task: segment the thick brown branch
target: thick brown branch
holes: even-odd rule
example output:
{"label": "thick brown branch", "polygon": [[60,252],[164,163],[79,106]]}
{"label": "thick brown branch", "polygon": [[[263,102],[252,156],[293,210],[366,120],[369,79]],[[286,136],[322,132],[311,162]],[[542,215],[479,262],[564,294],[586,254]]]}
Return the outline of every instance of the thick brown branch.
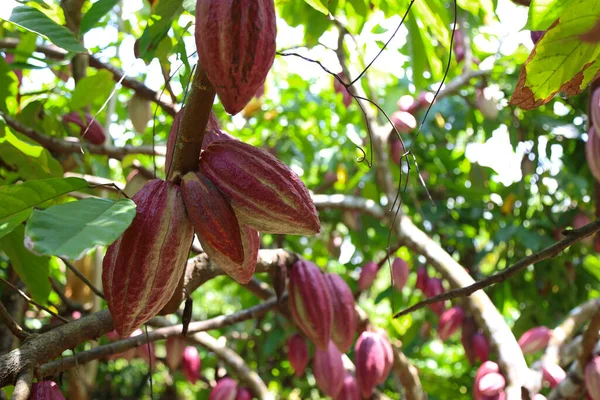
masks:
{"label": "thick brown branch", "polygon": [[11,397],[11,400],[27,400],[30,394],[33,377],[33,366],[29,366],[21,371],[17,378],[14,390]]}

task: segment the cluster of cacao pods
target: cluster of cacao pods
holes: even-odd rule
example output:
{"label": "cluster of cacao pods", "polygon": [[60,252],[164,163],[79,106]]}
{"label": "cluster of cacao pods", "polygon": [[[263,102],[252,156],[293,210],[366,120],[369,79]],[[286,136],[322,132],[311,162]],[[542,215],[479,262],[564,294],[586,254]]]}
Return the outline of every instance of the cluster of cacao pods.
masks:
{"label": "cluster of cacao pods", "polygon": [[106,135],[103,127],[91,114],[73,111],[63,116],[62,121],[69,127],[74,127],[78,135],[84,140],[92,144],[101,145],[106,141]]}
{"label": "cluster of cacao pods", "polygon": [[252,396],[251,392],[245,387],[239,387],[236,381],[228,377],[224,377],[219,380],[216,385],[211,391],[209,396],[209,400],[251,400]]}
{"label": "cluster of cacao pods", "polygon": [[213,86],[226,111],[233,115],[241,111],[255,95],[265,80],[274,60],[276,48],[276,21],[274,0],[244,0],[235,2],[216,0],[197,0],[196,10],[195,39],[200,63]]}
{"label": "cluster of cacao pods", "polygon": [[473,393],[474,400],[481,400],[493,398],[493,399],[502,400],[506,399],[506,395],[504,391],[506,384],[505,378],[501,374],[497,363],[490,361],[485,361],[477,370],[474,382]]}
{"label": "cluster of cacao pods", "polygon": [[[392,263],[391,268],[391,273],[394,285],[398,291],[402,291],[407,282],[409,274],[409,267],[406,261],[400,257],[396,257]],[[359,290],[363,291],[370,288],[375,280],[378,272],[380,268],[378,264],[372,261],[368,261],[361,269],[359,276],[358,284]]]}
{"label": "cluster of cacao pods", "polygon": [[28,400],[66,400],[62,393],[58,385],[53,381],[48,380],[44,380],[33,383]]}
{"label": "cluster of cacao pods", "polygon": [[394,360],[394,355],[392,347],[386,335],[382,332],[364,331],[356,342],[355,349],[354,361],[356,369],[356,379],[358,388],[363,398],[371,398],[374,390],[377,385],[385,382],[391,370]]}
{"label": "cluster of cacao pods", "polygon": [[591,98],[589,110],[590,114],[590,122],[588,134],[588,139],[586,145],[586,158],[588,166],[592,174],[596,181],[600,182],[600,131],[599,133],[600,125],[600,88],[596,88],[593,92]]}

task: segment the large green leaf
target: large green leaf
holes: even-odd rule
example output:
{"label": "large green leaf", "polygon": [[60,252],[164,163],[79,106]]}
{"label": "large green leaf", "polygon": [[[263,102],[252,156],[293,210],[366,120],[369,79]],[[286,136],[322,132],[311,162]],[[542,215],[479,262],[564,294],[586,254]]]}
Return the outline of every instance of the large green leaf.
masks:
{"label": "large green leaf", "polygon": [[327,8],[323,3],[321,0],[305,0],[305,2],[315,9],[324,14],[328,16],[329,12]]}
{"label": "large green leaf", "polygon": [[18,172],[20,177],[27,180],[34,179],[43,179],[62,176],[63,169],[59,162],[43,147],[35,144],[31,144],[20,134],[16,132],[13,133],[4,123],[0,122],[0,152],[3,162]]}
{"label": "large green leaf", "polygon": [[564,11],[571,7],[576,0],[532,0],[529,10],[528,20],[526,28],[532,30],[547,30],[557,19],[563,15]]}
{"label": "large green leaf", "polygon": [[0,57],[0,110],[7,111],[16,107],[16,102],[15,95],[17,91],[18,80],[16,76],[4,59],[5,58]]}
{"label": "large green leaf", "polygon": [[57,205],[44,210],[35,210],[27,223],[26,233],[28,248],[36,253],[46,255],[53,255],[70,259],[77,259],[84,255],[87,251],[98,245],[108,245],[115,241],[127,228],[135,217],[136,209],[135,203],[127,198],[118,201],[96,198],[91,198],[78,201]]}
{"label": "large green leaf", "polygon": [[533,50],[520,75],[510,103],[525,109],[533,109],[550,101],[557,92],[564,92],[568,96],[576,95],[588,86],[600,70],[600,45],[596,43],[585,42],[581,40],[581,35],[591,30],[594,26],[600,14],[600,3],[596,0],[581,0],[564,11],[557,22],[549,28]]}
{"label": "large green leaf", "polygon": [[8,235],[0,239],[0,247],[9,258],[12,266],[26,286],[30,293],[33,299],[41,303],[45,303],[51,290],[48,278],[49,274],[49,266],[50,258],[36,255],[27,250],[24,246],[24,231],[25,229],[23,225],[19,225]]}
{"label": "large green leaf", "polygon": [[110,95],[114,86],[114,82],[112,72],[105,70],[99,70],[95,75],[89,76],[82,79],[78,82],[71,100],[71,105],[72,109],[80,109],[91,104],[95,99],[100,98],[104,100]]}
{"label": "large green leaf", "polygon": [[79,178],[51,178],[51,179],[28,181],[21,184],[0,186],[0,238],[10,232],[21,223],[26,220],[35,206],[39,206],[48,201],[60,196],[76,190],[80,190],[88,187],[87,181]]}
{"label": "large green leaf", "polygon": [[97,0],[92,6],[85,14],[82,18],[80,26],[80,33],[83,34],[91,29],[108,13],[113,9],[115,5],[122,0]]}
{"label": "large green leaf", "polygon": [[154,52],[167,34],[175,18],[183,12],[183,0],[161,0],[154,9],[152,14],[149,19],[145,30],[139,40],[139,50],[141,58],[147,62],[151,61],[154,56]]}
{"label": "large green leaf", "polygon": [[68,51],[81,52],[87,51],[68,29],[58,24],[43,13],[37,9],[27,6],[16,6],[12,12],[9,21],[23,28],[44,36],[54,44]]}

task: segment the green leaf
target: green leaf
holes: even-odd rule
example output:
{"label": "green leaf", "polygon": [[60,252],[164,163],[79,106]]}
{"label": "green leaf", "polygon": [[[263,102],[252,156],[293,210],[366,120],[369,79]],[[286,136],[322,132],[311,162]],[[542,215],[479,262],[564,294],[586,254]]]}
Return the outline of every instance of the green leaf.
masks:
{"label": "green leaf", "polygon": [[97,0],[91,7],[82,18],[80,29],[80,34],[84,34],[94,27],[103,17],[113,9],[116,4],[120,2],[120,0]]}
{"label": "green leaf", "polygon": [[62,176],[63,170],[61,164],[52,156],[50,152],[43,147],[36,144],[29,143],[25,137],[19,133],[11,131],[4,123],[0,122],[0,152],[4,163],[14,168],[22,179],[43,179]]}
{"label": "green leaf", "polygon": [[77,259],[83,256],[89,250],[98,245],[110,245],[128,228],[136,214],[136,207],[134,202],[128,199],[123,199],[119,201],[97,198],[89,198],[83,200],[57,205],[44,210],[34,210],[26,226],[27,247],[36,253],[44,255],[53,255],[70,259]]}
{"label": "green leaf", "polygon": [[582,42],[581,36],[593,28],[600,14],[600,3],[595,0],[581,0],[564,11],[559,20],[547,30],[532,52],[521,72],[510,103],[527,110],[538,107],[550,101],[557,92],[564,92],[569,97],[577,94],[586,88],[600,70],[600,47],[598,43]]}
{"label": "green leaf", "polygon": [[79,81],[72,96],[71,103],[72,109],[80,109],[89,105],[97,98],[106,99],[110,94],[114,86],[113,74],[107,70],[98,70],[95,75],[86,77]]}
{"label": "green leaf", "polygon": [[58,24],[40,11],[34,8],[27,6],[16,6],[12,12],[9,21],[25,29],[36,33],[45,37],[57,46],[69,51],[78,52],[85,52],[86,50],[68,29]]}
{"label": "green leaf", "polygon": [[183,0],[183,6],[184,10],[193,15],[195,15],[196,6],[197,0]]}
{"label": "green leaf", "polygon": [[17,90],[18,81],[16,76],[4,59],[5,58],[0,57],[0,109],[6,111],[15,107],[16,106],[15,97]]}
{"label": "green leaf", "polygon": [[88,187],[87,181],[79,178],[53,178],[42,180],[34,180],[14,185],[0,186],[0,238],[7,234],[28,218],[33,208],[72,191],[83,189]]}
{"label": "green leaf", "polygon": [[329,15],[329,12],[326,6],[325,6],[321,0],[305,0],[305,2],[318,11],[326,15]]}
{"label": "green leaf", "polygon": [[571,7],[573,4],[574,0],[533,0],[529,8],[528,19],[526,29],[535,30],[547,30],[557,19],[563,15],[564,11]]}
{"label": "green leaf", "polygon": [[415,9],[414,10],[415,14],[425,25],[428,31],[429,31],[437,38],[441,45],[448,49],[450,45],[450,32],[443,18],[448,16],[434,11],[433,11],[430,6],[434,6],[434,3],[430,4],[423,1],[416,1],[414,4]]}
{"label": "green leaf", "polygon": [[150,17],[147,26],[139,40],[139,52],[142,59],[147,63],[151,61],[157,48],[160,43],[168,33],[172,23],[178,15],[182,13],[183,9],[183,0],[160,0],[157,4],[152,15]]}
{"label": "green leaf", "polygon": [[26,286],[33,299],[41,303],[45,304],[51,289],[49,279],[49,266],[50,258],[38,256],[27,250],[24,246],[24,226],[19,225],[8,235],[0,239],[0,247],[6,254],[9,258],[12,266]]}

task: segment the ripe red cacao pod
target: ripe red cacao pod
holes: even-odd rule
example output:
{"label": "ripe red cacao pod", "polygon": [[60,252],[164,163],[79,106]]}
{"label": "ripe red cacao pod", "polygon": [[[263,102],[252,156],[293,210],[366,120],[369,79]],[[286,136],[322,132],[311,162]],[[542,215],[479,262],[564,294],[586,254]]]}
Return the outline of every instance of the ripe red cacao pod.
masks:
{"label": "ripe red cacao pod", "polygon": [[151,105],[150,101],[142,97],[135,93],[131,98],[128,104],[128,111],[129,117],[131,121],[135,131],[140,134],[144,133],[147,127],[148,123],[152,118],[153,114],[152,113]]}
{"label": "ripe red cacao pod", "polygon": [[386,381],[393,366],[394,359],[394,355],[392,347],[387,336],[384,332],[378,332],[378,337],[381,347],[382,345],[384,356],[384,368],[383,373],[377,383],[383,383]]}
{"label": "ripe red cacao pod", "polygon": [[327,284],[323,275],[318,267],[309,261],[301,260],[293,264],[290,274],[288,291],[290,309],[294,320],[298,326],[315,345],[319,349],[326,350],[330,340],[331,336],[333,321],[333,305]]}
{"label": "ripe red cacao pod", "polygon": [[216,385],[211,391],[209,396],[209,400],[235,400],[237,393],[237,382],[230,378],[224,377],[219,380]]}
{"label": "ripe red cacao pod", "polygon": [[600,356],[596,356],[585,366],[585,384],[587,391],[588,396],[593,400],[600,400]]}
{"label": "ripe red cacao pod", "polygon": [[66,400],[62,393],[58,385],[53,381],[48,380],[44,380],[32,384],[30,394],[27,400]]}
{"label": "ripe red cacao pod", "polygon": [[306,187],[297,175],[288,167],[265,150],[234,140],[213,141],[200,156],[200,170],[230,201],[240,221],[261,232],[287,234],[312,235],[320,232],[320,224],[315,206]]}
{"label": "ripe red cacao pod", "polygon": [[238,139],[226,132],[222,130],[218,129],[214,129],[210,130],[207,130],[203,140],[202,149],[205,150],[212,142],[220,140],[238,140]]}
{"label": "ripe red cacao pod", "polygon": [[506,382],[504,377],[499,373],[495,372],[491,372],[482,376],[478,382],[478,390],[481,395],[486,396],[492,396],[500,394],[506,386]]}
{"label": "ripe red cacao pod", "polygon": [[166,363],[168,367],[172,370],[176,370],[181,364],[186,346],[186,339],[182,336],[172,336],[166,339]]}
{"label": "ripe red cacao pod", "polygon": [[566,373],[559,365],[552,363],[553,364],[548,363],[544,363],[542,366],[543,380],[549,384],[551,388],[556,387],[560,382],[566,378]]}
{"label": "ripe red cacao pod", "polygon": [[408,279],[409,271],[409,267],[406,261],[399,257],[396,257],[392,264],[392,274],[394,282],[394,285],[398,291],[402,291]]}
{"label": "ripe red cacao pod", "polygon": [[73,124],[80,128],[77,133],[86,141],[93,144],[100,145],[105,144],[106,136],[103,126],[89,113],[85,113],[85,120],[83,120],[79,112],[73,111],[63,116],[63,122]]}
{"label": "ripe red cacao pod", "polygon": [[422,290],[420,291],[425,292],[425,289],[427,285],[427,282],[429,279],[427,268],[422,266],[417,269],[417,277],[415,285],[416,288]]}
{"label": "ripe red cacao pod", "polygon": [[487,362],[482,363],[478,369],[475,376],[473,387],[473,393],[474,399],[479,400],[484,396],[480,392],[479,387],[479,383],[482,377],[488,374],[493,373],[499,373],[499,366],[495,362],[489,361],[485,361]]}
{"label": "ripe red cacao pod", "polygon": [[295,334],[288,339],[287,344],[287,353],[288,359],[294,371],[296,377],[301,377],[304,373],[305,369],[309,362],[309,350],[306,342],[302,336],[298,334]]}
{"label": "ripe red cacao pod", "polygon": [[392,114],[390,118],[392,123],[399,133],[409,133],[416,129],[417,125],[417,121],[411,113],[402,111],[397,111]]}
{"label": "ripe red cacao pod", "polygon": [[[442,282],[439,278],[428,278],[424,292],[427,297],[433,297],[442,294],[444,290]],[[436,314],[440,315],[444,312],[445,308],[445,301],[440,301],[429,305],[430,309]]]}
{"label": "ripe red cacao pod", "polygon": [[386,368],[386,357],[385,350],[380,340],[379,334],[374,332],[365,331],[360,336],[355,346],[355,354],[354,362],[356,369],[356,377],[359,389],[364,398],[370,398],[376,386],[381,380]]}
{"label": "ripe red cacao pod", "polygon": [[332,299],[333,313],[332,340],[342,353],[346,353],[352,346],[356,332],[358,320],[355,308],[355,303],[353,295],[346,282],[338,274],[326,274],[325,279]]}
{"label": "ripe red cacao pod", "polygon": [[595,127],[591,126],[588,133],[588,139],[586,143],[586,156],[587,164],[589,169],[596,181],[600,182],[600,138]]}
{"label": "ripe red cacao pod", "polygon": [[237,114],[254,96],[265,80],[274,60],[276,47],[276,20],[273,0],[244,0],[240,1],[198,0],[196,6],[196,14],[195,37],[199,60],[222,103],[226,111],[231,114]]}
{"label": "ripe red cacao pod", "polygon": [[182,366],[182,371],[187,381],[193,384],[196,383],[200,376],[201,360],[197,348],[193,346],[187,346],[184,351],[183,355]]}
{"label": "ripe red cacao pod", "polygon": [[246,388],[240,388],[237,392],[237,394],[235,398],[235,400],[252,400],[252,395],[250,391]]}
{"label": "ripe red cacao pod", "polygon": [[476,333],[472,339],[473,346],[476,357],[482,362],[489,361],[489,353],[490,349],[489,344],[485,336],[481,333]]}
{"label": "ripe red cacao pod", "polygon": [[357,382],[354,376],[348,373],[344,378],[342,389],[336,398],[336,400],[361,400],[361,395],[358,386]]}
{"label": "ripe red cacao pod", "polygon": [[377,275],[379,269],[378,264],[372,261],[369,261],[362,267],[360,273],[358,283],[359,289],[362,291],[369,289],[373,283]]}
{"label": "ripe red cacao pod", "polygon": [[344,382],[345,372],[342,359],[342,355],[334,343],[330,341],[325,351],[317,348],[313,358],[313,372],[317,385],[322,392],[327,395],[334,398],[341,392]]}
{"label": "ripe red cacao pod", "polygon": [[[574,229],[579,229],[591,223],[591,221],[589,217],[584,213],[580,212],[575,215],[575,216],[573,220],[572,225]],[[593,242],[593,235],[591,235],[582,240],[582,243],[587,246],[591,246]]]}
{"label": "ripe red cacao pod", "polygon": [[401,159],[403,152],[403,145],[399,138],[395,136],[397,135],[392,134],[390,137],[390,158],[392,162],[396,165],[400,165]]}
{"label": "ripe red cacao pod", "polygon": [[544,326],[538,326],[527,331],[519,338],[518,343],[522,350],[523,354],[529,354],[534,353],[543,349],[547,346],[549,340],[553,332],[548,328]]}
{"label": "ripe red cacao pod", "polygon": [[600,88],[596,88],[592,94],[590,106],[591,119],[593,127],[594,127],[597,135],[599,134],[600,130]]}
{"label": "ripe red cacao pod", "polygon": [[464,316],[464,312],[462,308],[458,306],[456,306],[447,310],[442,313],[439,319],[438,326],[438,334],[440,339],[444,341],[454,334],[463,323]]}
{"label": "ripe red cacao pod", "polygon": [[188,172],[181,180],[181,191],[187,212],[203,249],[208,255],[224,272],[237,281],[244,284],[250,280],[254,272],[258,255],[259,245],[258,233],[239,223],[238,219],[228,199],[215,187],[211,181],[199,172]]}
{"label": "ripe red cacao pod", "polygon": [[109,246],[103,261],[102,280],[106,299],[116,330],[122,337],[127,336],[159,312],[169,301],[184,271],[193,237],[193,227],[187,215],[179,187],[171,182],[155,179],[147,183],[133,198],[137,208],[136,215],[132,223],[119,239]]}

